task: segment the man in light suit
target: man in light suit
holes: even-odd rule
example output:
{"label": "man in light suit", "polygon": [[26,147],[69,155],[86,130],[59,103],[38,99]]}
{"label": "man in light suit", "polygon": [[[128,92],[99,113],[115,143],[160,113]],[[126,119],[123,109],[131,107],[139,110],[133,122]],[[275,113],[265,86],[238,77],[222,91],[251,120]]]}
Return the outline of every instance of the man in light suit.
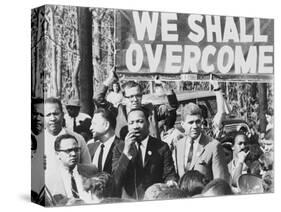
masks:
{"label": "man in light suit", "polygon": [[92,200],[91,197],[91,193],[85,189],[84,183],[86,179],[94,176],[97,172],[96,167],[89,165],[91,164],[86,165],[78,164],[79,160],[81,147],[79,147],[78,141],[75,136],[68,134],[62,134],[57,137],[54,144],[54,149],[55,149],[59,164],[58,163],[57,170],[58,174],[56,178],[52,178],[52,182],[49,184],[48,189],[53,199],[54,205],[62,205],[70,203],[76,203],[72,200],[81,200],[89,204]]}
{"label": "man in light suit", "polygon": [[139,200],[142,200],[146,189],[150,186],[156,183],[166,183],[169,185],[175,185],[178,178],[176,174],[170,149],[167,144],[153,137],[149,136],[149,130],[148,121],[145,109],[141,108],[135,108],[130,111],[128,115],[128,127],[129,131],[124,141],[115,147],[113,158],[113,176],[116,184],[119,189],[123,188],[123,197],[131,198]]}
{"label": "man in light suit", "polygon": [[113,150],[116,145],[121,141],[115,134],[116,118],[110,111],[100,108],[95,111],[94,115],[92,120],[90,129],[91,129],[93,135],[93,139],[89,141],[87,145],[91,156],[92,162],[98,168],[100,172],[104,171],[110,174],[112,173],[112,164]]}
{"label": "man in light suit", "polygon": [[202,129],[202,117],[201,110],[198,105],[192,103],[188,103],[183,109],[183,118],[182,125],[185,131],[185,136],[177,142],[176,149],[176,158],[177,170],[180,177],[188,170],[197,170],[204,175],[206,179],[210,181],[214,179],[219,178],[223,179],[229,182],[230,175],[229,174],[227,165],[224,157],[224,153],[222,147],[218,141],[206,135]]}

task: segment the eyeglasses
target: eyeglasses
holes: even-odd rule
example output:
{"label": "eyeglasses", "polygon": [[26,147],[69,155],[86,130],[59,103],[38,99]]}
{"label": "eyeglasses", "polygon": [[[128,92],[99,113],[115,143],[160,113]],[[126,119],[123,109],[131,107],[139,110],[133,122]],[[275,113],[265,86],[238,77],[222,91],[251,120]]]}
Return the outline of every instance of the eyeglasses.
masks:
{"label": "eyeglasses", "polygon": [[125,96],[125,98],[131,99],[135,98],[134,97],[138,99],[142,98],[142,94],[135,94],[137,95]]}
{"label": "eyeglasses", "polygon": [[74,148],[62,150],[63,149],[59,150],[56,151],[60,152],[63,152],[69,154],[74,151],[76,153],[77,153],[82,149],[80,147],[76,147]]}

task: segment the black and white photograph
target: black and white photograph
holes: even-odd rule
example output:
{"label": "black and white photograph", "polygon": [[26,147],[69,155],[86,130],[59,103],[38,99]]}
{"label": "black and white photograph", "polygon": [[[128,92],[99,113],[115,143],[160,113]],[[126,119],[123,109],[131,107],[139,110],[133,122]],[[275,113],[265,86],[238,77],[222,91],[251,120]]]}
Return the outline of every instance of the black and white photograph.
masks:
{"label": "black and white photograph", "polygon": [[281,192],[280,173],[280,127],[278,122],[280,115],[280,71],[280,12],[278,1],[272,0],[245,1],[201,0],[192,1],[176,0],[171,1],[131,0],[31,0],[25,1],[12,0],[3,1],[0,14],[1,28],[1,120],[1,173],[0,177],[1,197],[1,211],[37,211],[49,210],[120,212],[130,211],[137,212],[153,211],[170,212],[204,212],[208,211],[223,212],[253,211],[257,212],[278,211]]}
{"label": "black and white photograph", "polygon": [[273,193],[275,181],[274,176],[274,108],[274,19],[264,18],[169,12],[55,5],[45,5],[31,10],[31,202],[47,207],[94,204],[196,198],[200,198],[203,204],[205,197]]}

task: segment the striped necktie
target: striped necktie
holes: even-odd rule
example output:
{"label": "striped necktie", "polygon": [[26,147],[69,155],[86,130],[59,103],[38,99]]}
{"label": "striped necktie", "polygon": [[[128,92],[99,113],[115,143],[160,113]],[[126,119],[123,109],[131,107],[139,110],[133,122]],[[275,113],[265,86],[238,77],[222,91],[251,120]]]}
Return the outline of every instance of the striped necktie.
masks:
{"label": "striped necktie", "polygon": [[79,198],[78,189],[77,190],[77,185],[74,178],[73,173],[71,173],[71,188],[72,194],[74,198]]}
{"label": "striped necktie", "polygon": [[188,154],[187,163],[186,164],[185,171],[188,171],[190,167],[192,161],[193,155],[194,141],[195,140],[191,140],[190,142],[190,146]]}

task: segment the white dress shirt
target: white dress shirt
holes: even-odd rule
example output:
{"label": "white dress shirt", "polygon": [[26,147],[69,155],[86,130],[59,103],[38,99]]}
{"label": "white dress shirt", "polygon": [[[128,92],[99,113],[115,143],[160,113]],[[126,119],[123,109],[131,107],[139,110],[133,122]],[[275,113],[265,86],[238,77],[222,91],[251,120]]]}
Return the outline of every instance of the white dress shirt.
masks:
{"label": "white dress shirt", "polygon": [[[115,139],[115,135],[110,138],[104,143],[103,142],[104,146],[103,151],[102,166],[102,170],[104,169],[104,165],[108,154],[111,147]],[[94,155],[93,162],[92,162],[97,168],[98,166],[98,161],[101,149],[101,144],[102,144],[101,142],[97,149]]]}
{"label": "white dress shirt", "polygon": [[[66,113],[64,116],[66,128],[68,128],[68,129],[73,131],[74,123],[74,118],[70,116]],[[90,117],[89,115],[85,113],[79,112],[78,116],[76,117],[75,118],[76,126],[79,126],[80,124],[80,122],[82,122],[86,119],[91,119],[91,115]]]}
{"label": "white dress shirt", "polygon": [[117,108],[119,104],[121,104],[123,99],[123,95],[122,92],[117,93],[113,92],[112,92],[108,93],[108,94],[106,98],[107,101],[112,103],[114,106],[115,107]]}
{"label": "white dress shirt", "polygon": [[[72,175],[75,181],[77,188],[79,198],[85,201],[86,202],[91,202],[91,193],[84,190],[82,176],[78,173],[77,166],[73,169],[73,171]],[[71,198],[73,198],[72,188],[71,179],[71,173],[61,164],[59,167],[59,171],[61,175],[61,177],[65,190],[66,197]]]}
{"label": "white dress shirt", "polygon": [[45,181],[46,187],[50,190],[52,195],[53,195],[54,183],[55,182],[57,182],[57,178],[59,174],[58,170],[60,162],[57,157],[56,152],[54,148],[55,139],[60,135],[65,134],[69,134],[73,135],[77,139],[78,143],[81,148],[80,155],[80,159],[79,163],[86,164],[90,164],[91,162],[90,155],[88,149],[84,140],[83,137],[76,133],[70,131],[65,128],[63,128],[59,134],[55,136],[49,133],[47,129],[44,132],[44,147],[45,147],[44,151],[46,159]]}
{"label": "white dress shirt", "polygon": [[[147,136],[142,142],[141,140],[141,145],[140,146],[142,154],[142,161],[144,165],[145,160],[145,156],[147,147],[147,143],[148,143],[149,136]],[[135,144],[138,150],[138,145],[136,142]]]}

